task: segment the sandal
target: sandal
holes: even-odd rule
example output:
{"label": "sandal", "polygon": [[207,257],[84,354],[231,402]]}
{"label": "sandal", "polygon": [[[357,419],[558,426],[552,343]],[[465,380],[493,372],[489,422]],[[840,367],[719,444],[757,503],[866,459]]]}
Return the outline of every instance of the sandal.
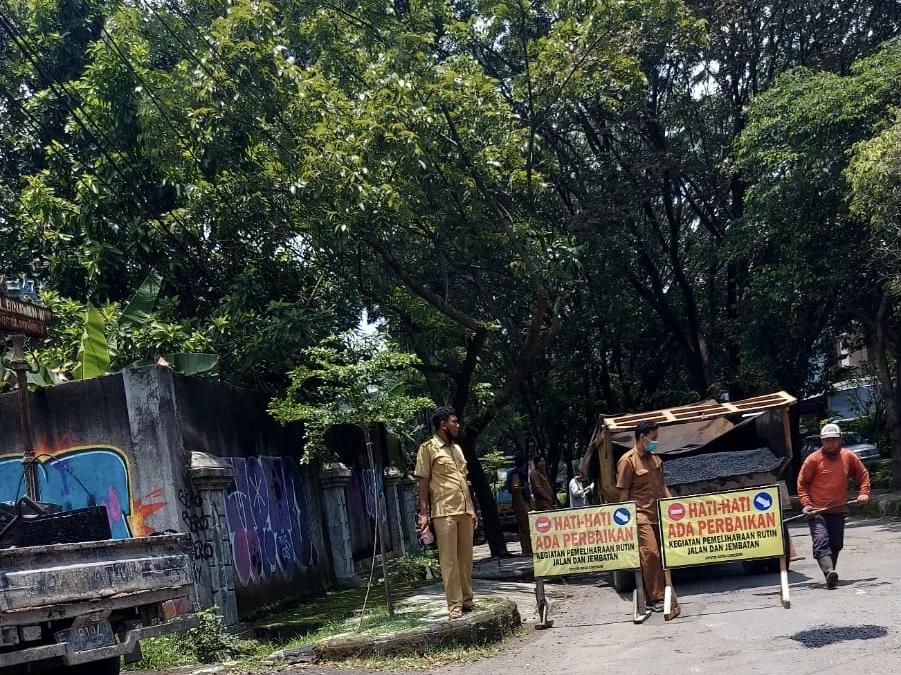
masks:
{"label": "sandal", "polygon": [[458,608],[449,611],[449,620],[461,619],[463,615],[462,609]]}

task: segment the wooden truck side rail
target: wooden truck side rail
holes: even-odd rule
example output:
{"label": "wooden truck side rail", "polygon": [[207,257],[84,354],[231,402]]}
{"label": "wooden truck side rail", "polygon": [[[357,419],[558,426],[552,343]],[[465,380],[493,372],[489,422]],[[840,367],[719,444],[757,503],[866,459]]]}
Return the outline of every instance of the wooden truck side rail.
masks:
{"label": "wooden truck side rail", "polygon": [[102,598],[127,593],[156,590],[165,587],[187,587],[193,584],[189,541],[182,535],[163,536],[5,549],[0,550],[0,627],[6,623],[9,611],[80,601],[86,598]]}
{"label": "wooden truck side rail", "polygon": [[792,458],[791,430],[788,410],[798,399],[783,391],[733,402],[719,402],[713,401],[652,411],[600,418],[590,443],[598,455],[598,477],[600,489],[605,501],[612,502],[618,501],[618,492],[615,486],[615,471],[611,432],[633,431],[638,423],[645,420],[657,422],[661,426],[702,421],[738,414],[753,414],[776,408],[782,408],[782,421],[786,453],[776,473],[780,473],[790,462]]}
{"label": "wooden truck side rail", "polygon": [[[196,602],[190,539],[187,534],[0,549],[0,673],[30,672],[31,664],[50,660],[69,666],[103,660],[118,664],[118,656],[139,657],[138,643],[142,639],[187,629],[193,625]],[[87,640],[80,633],[90,634]]]}

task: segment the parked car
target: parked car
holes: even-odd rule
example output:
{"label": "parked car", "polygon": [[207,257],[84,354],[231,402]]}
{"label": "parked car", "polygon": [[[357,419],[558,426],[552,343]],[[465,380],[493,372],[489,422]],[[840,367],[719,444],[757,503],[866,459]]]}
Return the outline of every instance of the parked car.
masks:
{"label": "parked car", "polygon": [[[877,447],[855,432],[842,432],[842,446],[853,452],[863,461],[867,461],[881,458]],[[820,447],[820,439],[818,435],[812,435],[805,438],[801,456],[805,458]]]}

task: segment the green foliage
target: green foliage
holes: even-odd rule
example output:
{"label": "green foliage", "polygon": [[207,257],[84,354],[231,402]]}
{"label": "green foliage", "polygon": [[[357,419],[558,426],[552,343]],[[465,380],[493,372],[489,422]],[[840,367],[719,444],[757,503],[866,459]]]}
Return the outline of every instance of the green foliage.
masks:
{"label": "green foliage", "polygon": [[736,143],[736,160],[754,182],[748,191],[744,235],[737,242],[736,255],[751,259],[755,273],[744,302],[749,321],[741,328],[748,359],[774,375],[781,387],[791,382],[809,385],[814,372],[812,364],[818,356],[830,363],[840,335],[861,322],[865,331],[876,317],[880,293],[879,272],[869,263],[873,244],[865,224],[847,208],[852,196],[845,174],[851,149],[890,119],[892,106],[901,103],[901,87],[897,85],[901,67],[901,45],[890,41],[879,53],[856,62],[847,76],[798,68],[777,79],[772,88],[756,97],[748,113],[748,124]]}
{"label": "green foliage", "polygon": [[389,572],[392,584],[409,584],[420,583],[427,578],[440,579],[440,567],[436,552],[427,549],[424,554],[415,556],[409,555],[396,558],[391,561]]}
{"label": "green foliage", "polygon": [[498,449],[494,449],[480,456],[480,460],[484,469],[490,480],[494,483],[498,483],[497,471],[513,467],[513,457],[505,453]]}
{"label": "green foliage", "polygon": [[872,137],[859,143],[854,147],[852,159],[845,174],[850,184],[852,194],[851,211],[869,225],[878,261],[892,280],[893,292],[897,295],[901,288],[901,255],[898,250],[901,239],[901,167],[901,113],[897,113],[894,121]]}
{"label": "green foliage", "polygon": [[[51,326],[49,344],[31,355],[38,371],[29,375],[29,383],[37,387],[46,387],[70,379],[86,379],[99,376],[130,366],[156,363],[161,358],[175,370],[187,375],[207,373],[214,370],[219,362],[216,354],[188,351],[194,349],[209,349],[213,342],[210,338],[189,326],[168,321],[165,316],[171,313],[171,305],[158,300],[160,278],[151,273],[125,308],[120,311],[118,303],[110,303],[98,308],[89,303],[85,306],[50,293],[43,294],[44,303],[54,312],[54,322]],[[3,382],[10,386],[15,378],[7,370]]]}
{"label": "green foliage", "polygon": [[110,356],[109,347],[104,333],[105,327],[105,319],[99,310],[89,304],[85,313],[83,333],[76,358],[76,365],[72,372],[74,379],[87,379],[104,375],[108,372],[110,364]]}
{"label": "green foliage", "polygon": [[[31,356],[42,369],[32,383],[103,370],[96,315],[87,341],[84,317],[90,304],[101,314],[111,369],[160,357],[187,371],[203,370],[214,352],[220,377],[281,398],[306,350],[357,325],[364,307],[402,353],[416,354],[431,400],[454,403],[467,420],[465,449],[479,474],[474,444],[568,457],[588,438],[597,415],[680,403],[727,392],[734,397],[779,386],[798,394],[816,388],[814,363],[828,356],[839,332],[872,319],[883,278],[897,278],[892,107],[897,105],[897,47],[881,44],[901,30],[897,3],[843,4],[826,11],[810,0],[778,5],[669,0],[472,1],[467,3],[289,2],[129,5],[10,0],[0,46],[0,268],[26,271],[42,279],[59,318],[49,342]],[[329,422],[303,409],[284,418]],[[297,406],[318,404],[308,391],[297,397]]]}
{"label": "green foliage", "polygon": [[253,646],[230,634],[226,630],[221,616],[215,606],[197,613],[197,625],[186,632],[183,637],[183,644],[194,656],[199,663],[215,663],[228,660],[234,657],[246,654]]}
{"label": "green foliage", "polygon": [[138,663],[125,665],[123,670],[161,670],[195,664],[197,662],[192,652],[185,648],[183,636],[178,634],[170,634],[141,641],[142,658]]}
{"label": "green foliage", "polygon": [[306,442],[304,461],[319,461],[329,459],[324,437],[335,426],[352,425],[365,429],[381,424],[397,434],[409,434],[414,415],[433,405],[429,398],[407,394],[408,388],[419,380],[416,366],[420,363],[415,356],[395,351],[380,338],[345,335],[343,339],[333,337],[303,351],[301,355],[302,364],[289,373],[291,383],[284,398],[273,400],[269,411],[281,422],[303,421]]}
{"label": "green foliage", "polygon": [[227,632],[217,608],[212,607],[200,611],[196,615],[197,625],[186,632],[170,634],[142,641],[142,660],[125,669],[130,670],[159,670],[200,663],[216,663],[254,655],[260,656],[261,646],[254,640],[243,640]]}

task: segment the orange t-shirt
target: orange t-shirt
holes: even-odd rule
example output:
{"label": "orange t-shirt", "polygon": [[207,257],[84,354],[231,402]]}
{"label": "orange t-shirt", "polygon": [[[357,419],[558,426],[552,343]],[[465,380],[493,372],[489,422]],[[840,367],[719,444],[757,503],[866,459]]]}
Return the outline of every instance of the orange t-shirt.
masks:
{"label": "orange t-shirt", "polygon": [[[859,458],[851,451],[842,447],[837,457],[833,458],[826,457],[820,449],[811,454],[804,462],[799,473],[797,485],[798,494],[802,507],[809,505],[819,509],[835,504],[843,504],[848,500],[847,496],[849,475],[854,477],[858,487],[859,493],[868,495],[870,491],[869,473]],[[847,506],[829,510],[830,513],[843,513],[847,511]]]}

